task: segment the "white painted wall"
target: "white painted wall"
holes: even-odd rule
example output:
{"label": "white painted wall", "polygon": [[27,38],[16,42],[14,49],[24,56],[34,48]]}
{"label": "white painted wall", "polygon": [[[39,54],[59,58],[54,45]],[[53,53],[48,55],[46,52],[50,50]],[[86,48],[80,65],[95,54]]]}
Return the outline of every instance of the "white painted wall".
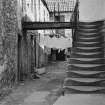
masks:
{"label": "white painted wall", "polygon": [[[31,0],[26,0],[26,14],[28,18],[32,21],[35,21],[35,15],[34,9],[35,8],[31,9],[34,5],[35,4],[33,3],[33,5],[31,5],[32,1]],[[33,1],[34,2],[35,1],[33,0]]]}
{"label": "white painted wall", "polygon": [[[38,2],[39,0],[36,0],[37,3],[36,3],[37,5],[36,5],[36,9],[37,11],[36,12],[37,12],[37,21],[44,22],[44,21],[49,21],[49,13],[45,5],[43,4],[43,2],[40,0],[40,5],[39,5],[39,2]],[[40,33],[41,34],[41,37],[43,36],[43,38],[45,33],[47,34],[48,33],[50,32],[48,30],[38,30],[38,33]],[[40,7],[39,6],[40,6]]]}
{"label": "white painted wall", "polygon": [[22,2],[23,1],[19,0],[17,2],[17,16],[18,18],[17,19],[18,23],[17,21],[18,25],[18,30],[21,31],[22,29],[21,20],[23,16],[22,9]]}
{"label": "white painted wall", "polygon": [[[65,36],[68,36],[66,37],[71,38],[72,36],[72,34],[71,29],[65,29]],[[69,13],[68,15],[66,12],[65,17],[65,22],[70,22],[70,19],[72,14]]]}
{"label": "white painted wall", "polygon": [[80,12],[80,21],[93,21],[98,20],[105,19],[105,0],[79,0],[80,2],[79,6]]}

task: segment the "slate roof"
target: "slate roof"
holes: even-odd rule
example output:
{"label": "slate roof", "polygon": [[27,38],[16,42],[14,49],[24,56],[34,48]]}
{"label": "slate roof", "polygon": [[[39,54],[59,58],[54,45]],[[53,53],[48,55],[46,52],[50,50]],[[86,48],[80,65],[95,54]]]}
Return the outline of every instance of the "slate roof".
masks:
{"label": "slate roof", "polygon": [[69,12],[74,10],[75,2],[77,0],[45,0],[47,4],[50,11],[53,12],[54,12],[54,9],[57,13],[57,11],[62,12]]}

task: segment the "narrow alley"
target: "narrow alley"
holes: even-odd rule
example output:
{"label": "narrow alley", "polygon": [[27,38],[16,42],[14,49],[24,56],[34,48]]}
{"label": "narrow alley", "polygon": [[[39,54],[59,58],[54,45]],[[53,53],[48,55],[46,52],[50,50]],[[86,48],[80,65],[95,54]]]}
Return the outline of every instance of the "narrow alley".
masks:
{"label": "narrow alley", "polygon": [[41,77],[38,79],[27,81],[23,84],[22,83],[18,86],[13,89],[12,93],[11,93],[1,101],[0,100],[0,105],[53,105],[58,98],[59,97],[60,97],[62,93],[61,89],[63,82],[64,79],[66,75],[65,72],[67,64],[67,62],[66,61],[62,62],[64,61],[60,62],[53,62],[48,65],[45,69],[46,73],[39,76]]}
{"label": "narrow alley", "polygon": [[0,105],[105,105],[105,11],[105,0],[0,0]]}

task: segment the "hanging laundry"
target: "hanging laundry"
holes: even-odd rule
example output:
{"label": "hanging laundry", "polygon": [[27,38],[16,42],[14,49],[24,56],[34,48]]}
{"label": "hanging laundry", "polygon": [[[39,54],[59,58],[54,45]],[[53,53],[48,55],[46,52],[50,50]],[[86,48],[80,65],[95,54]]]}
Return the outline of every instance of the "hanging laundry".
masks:
{"label": "hanging laundry", "polygon": [[65,37],[55,38],[57,37],[50,38],[49,36],[45,36],[44,41],[44,45],[50,48],[63,49],[65,49],[69,47],[72,47],[72,39],[64,38]]}

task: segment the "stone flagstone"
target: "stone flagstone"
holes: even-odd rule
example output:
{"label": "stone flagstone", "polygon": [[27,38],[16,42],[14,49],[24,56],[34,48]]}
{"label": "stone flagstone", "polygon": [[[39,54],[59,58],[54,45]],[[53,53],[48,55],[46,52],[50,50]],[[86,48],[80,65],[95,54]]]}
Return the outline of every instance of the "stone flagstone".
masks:
{"label": "stone flagstone", "polygon": [[61,96],[53,105],[105,105],[105,94],[66,94],[65,96]]}
{"label": "stone flagstone", "polygon": [[46,105],[46,98],[49,94],[49,92],[44,92],[40,91],[42,92],[35,92],[33,93],[25,99],[23,104],[21,105]]}

